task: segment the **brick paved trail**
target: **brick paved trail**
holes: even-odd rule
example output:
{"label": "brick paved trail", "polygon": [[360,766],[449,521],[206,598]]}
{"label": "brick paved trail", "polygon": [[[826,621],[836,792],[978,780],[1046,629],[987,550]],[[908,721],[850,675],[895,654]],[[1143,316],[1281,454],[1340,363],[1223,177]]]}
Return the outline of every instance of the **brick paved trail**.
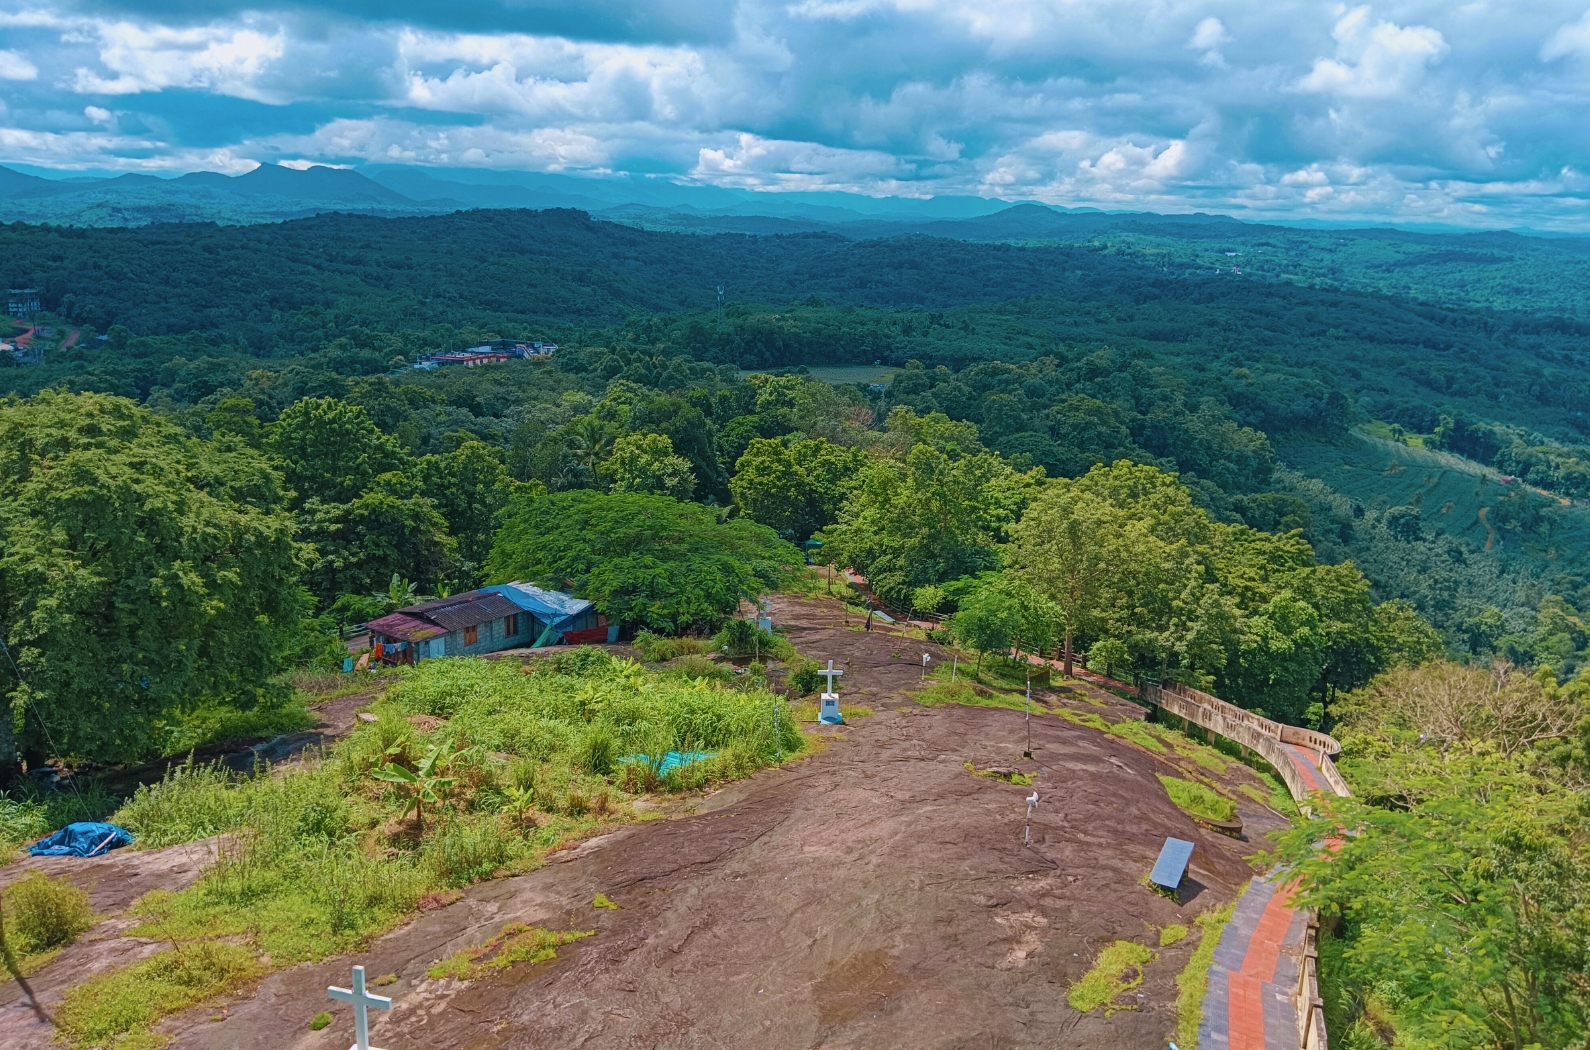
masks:
{"label": "brick paved trail", "polygon": [[1291,997],[1298,978],[1299,954],[1304,938],[1305,914],[1287,904],[1291,886],[1279,886],[1272,878],[1254,879],[1237,905],[1231,921],[1225,926],[1210,970],[1199,1033],[1198,1050],[1297,1050],[1299,1043],[1297,1018]]}
{"label": "brick paved trail", "polygon": [[[1298,1020],[1293,999],[1298,977],[1306,923],[1305,913],[1288,905],[1292,884],[1278,885],[1276,874],[1251,882],[1223,931],[1210,971],[1199,1034],[1199,1050],[1298,1050],[1300,1042]],[[1308,790],[1327,791],[1315,754],[1304,747],[1282,743]]]}

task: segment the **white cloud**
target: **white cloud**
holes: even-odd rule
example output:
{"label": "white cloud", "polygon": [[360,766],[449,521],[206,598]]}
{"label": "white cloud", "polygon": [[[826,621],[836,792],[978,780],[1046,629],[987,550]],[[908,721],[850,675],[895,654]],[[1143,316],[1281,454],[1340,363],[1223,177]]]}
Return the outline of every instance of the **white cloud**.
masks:
{"label": "white cloud", "polygon": [[1203,19],[1196,26],[1186,45],[1187,48],[1204,52],[1199,63],[1214,68],[1224,69],[1228,66],[1220,47],[1232,39],[1223,22],[1217,17],[1211,16]]}
{"label": "white cloud", "polygon": [[1428,66],[1443,59],[1451,51],[1441,32],[1427,26],[1399,26],[1384,20],[1370,26],[1371,9],[1366,5],[1348,10],[1334,26],[1332,34],[1337,43],[1337,57],[1315,59],[1311,72],[1297,83],[1301,90],[1361,98],[1393,98],[1404,94],[1416,85]]}
{"label": "white cloud", "polygon": [[100,125],[110,125],[113,120],[113,115],[110,111],[100,107],[90,105],[85,107],[83,112],[90,122]]}
{"label": "white cloud", "polygon": [[0,50],[0,80],[17,81],[29,81],[37,79],[38,69],[25,55],[13,50]]}
{"label": "white cloud", "polygon": [[1205,51],[1211,50],[1229,42],[1231,38],[1222,21],[1217,17],[1210,16],[1205,18],[1197,24],[1187,46],[1193,49]]}
{"label": "white cloud", "polygon": [[188,28],[145,26],[127,22],[102,22],[93,25],[101,64],[114,75],[107,77],[88,67],[76,68],[71,84],[78,93],[124,95],[157,91],[170,88],[197,89],[260,101],[281,101],[259,87],[259,80],[270,64],[285,54],[286,36],[281,27],[269,32],[256,27],[216,25]]}
{"label": "white cloud", "polygon": [[759,189],[803,190],[837,188],[866,190],[879,184],[893,186],[895,178],[909,173],[904,163],[893,155],[879,151],[838,149],[815,143],[764,139],[750,134],[741,134],[723,148],[701,147],[692,177],[713,184]]}
{"label": "white cloud", "polygon": [[1582,58],[1590,57],[1590,10],[1586,10],[1577,22],[1560,26],[1540,49],[1540,58],[1547,62],[1573,55]]}

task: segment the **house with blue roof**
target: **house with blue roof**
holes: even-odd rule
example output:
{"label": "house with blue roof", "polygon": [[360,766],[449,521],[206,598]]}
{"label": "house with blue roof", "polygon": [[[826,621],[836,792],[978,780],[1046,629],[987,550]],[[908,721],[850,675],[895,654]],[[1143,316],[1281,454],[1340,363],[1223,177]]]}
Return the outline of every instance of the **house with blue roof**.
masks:
{"label": "house with blue roof", "polygon": [[510,649],[565,644],[588,644],[617,641],[618,629],[588,601],[521,582],[494,585],[400,609],[368,623],[374,656],[389,664],[415,664],[444,656],[481,655]]}

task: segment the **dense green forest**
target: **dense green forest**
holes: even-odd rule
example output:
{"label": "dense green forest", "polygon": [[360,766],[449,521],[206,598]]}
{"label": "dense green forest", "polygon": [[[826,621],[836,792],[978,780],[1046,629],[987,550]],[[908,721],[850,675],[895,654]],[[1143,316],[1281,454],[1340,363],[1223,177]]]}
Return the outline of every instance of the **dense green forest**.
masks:
{"label": "dense green forest", "polygon": [[[837,441],[840,411],[822,424],[761,408],[740,370],[881,363],[899,368],[886,390],[840,387],[832,394],[864,431],[901,407],[975,424],[984,446],[1019,468],[1072,477],[1120,457],[1173,470],[1215,519],[1278,532],[1298,527],[1322,559],[1360,565],[1381,597],[1411,600],[1457,651],[1553,659],[1569,671],[1580,661],[1585,512],[1573,501],[1590,491],[1583,405],[1590,401],[1583,323],[1561,315],[1420,303],[1399,297],[1213,272],[1204,253],[1234,228],[1292,249],[1329,247],[1327,234],[1208,221],[1151,227],[1122,221],[1057,216],[1097,237],[1091,244],[963,242],[917,236],[855,240],[833,234],[696,236],[645,231],[556,211],[467,213],[396,221],[333,214],[269,227],[152,226],[134,230],[4,226],[8,283],[38,286],[61,326],[83,326],[77,345],[0,374],[19,395],[53,387],[118,394],[175,414],[203,434],[223,401],[264,428],[306,396],[358,404],[403,455],[450,455],[468,438],[496,451],[511,478],[556,488],[600,484],[595,456],[581,464],[568,452],[587,416],[612,431],[664,432],[692,469],[694,498],[727,506],[737,461],[752,439],[808,432]],[[491,336],[554,337],[565,346],[554,360],[427,376],[405,367],[421,351],[456,348]],[[1348,276],[1372,286],[1365,245],[1378,245],[1453,278],[1470,262],[1454,249],[1416,251],[1420,238],[1361,231],[1336,238]],[[598,410],[613,384],[659,392],[633,422],[629,406]],[[1417,461],[1446,454],[1436,483]],[[480,565],[485,541],[475,538],[466,562]],[[704,308],[722,282],[730,302]],[[968,222],[1000,233],[999,215]],[[1571,256],[1572,242],[1538,242]]]}

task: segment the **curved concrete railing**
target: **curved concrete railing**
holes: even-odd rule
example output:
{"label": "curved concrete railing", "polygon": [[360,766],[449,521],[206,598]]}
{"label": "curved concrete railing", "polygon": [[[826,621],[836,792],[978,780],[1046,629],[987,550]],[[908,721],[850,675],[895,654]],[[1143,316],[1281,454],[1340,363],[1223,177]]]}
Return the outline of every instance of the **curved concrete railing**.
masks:
{"label": "curved concrete railing", "polygon": [[1288,753],[1283,744],[1309,749],[1314,757],[1322,779],[1334,794],[1347,797],[1350,791],[1329,757],[1340,752],[1340,744],[1327,734],[1297,727],[1285,726],[1196,689],[1177,683],[1144,683],[1139,690],[1139,698],[1250,749],[1265,759],[1284,780],[1292,797],[1302,805],[1317,788],[1308,784],[1293,755]]}
{"label": "curved concrete railing", "polygon": [[[1308,785],[1294,755],[1287,753],[1283,744],[1312,751],[1322,778],[1336,796],[1345,797],[1352,794],[1330,757],[1340,753],[1340,744],[1328,734],[1280,724],[1195,689],[1176,683],[1145,683],[1138,689],[1139,698],[1257,752],[1281,775],[1294,799],[1305,809],[1308,799],[1318,788]],[[1309,911],[1297,986],[1291,996],[1298,1023],[1299,1046],[1304,1050],[1328,1050],[1322,1001],[1317,984],[1317,913]]]}

